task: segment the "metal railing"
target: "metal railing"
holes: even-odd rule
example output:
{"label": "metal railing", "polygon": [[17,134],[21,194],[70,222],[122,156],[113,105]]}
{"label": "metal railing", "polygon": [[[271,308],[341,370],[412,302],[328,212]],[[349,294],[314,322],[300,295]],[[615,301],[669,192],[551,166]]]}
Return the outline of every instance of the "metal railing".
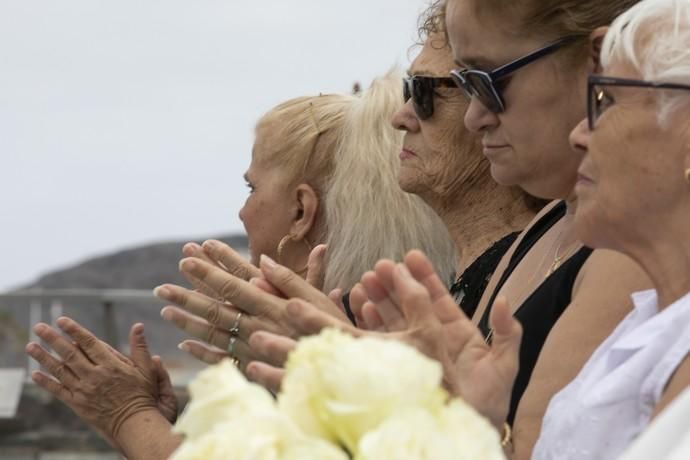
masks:
{"label": "metal railing", "polygon": [[[29,321],[28,328],[30,341],[39,341],[38,337],[33,333],[32,326],[40,322],[44,322],[54,326],[58,318],[63,315],[63,306],[75,302],[87,302],[99,304],[103,312],[102,329],[104,333],[102,339],[117,348],[119,341],[119,333],[116,321],[116,307],[118,303],[139,304],[163,303],[153,295],[151,290],[96,289],[95,289],[28,289],[0,294],[0,306],[20,302],[29,306]],[[27,376],[39,367],[33,359],[27,359]],[[44,315],[46,305],[48,308],[48,315]]]}

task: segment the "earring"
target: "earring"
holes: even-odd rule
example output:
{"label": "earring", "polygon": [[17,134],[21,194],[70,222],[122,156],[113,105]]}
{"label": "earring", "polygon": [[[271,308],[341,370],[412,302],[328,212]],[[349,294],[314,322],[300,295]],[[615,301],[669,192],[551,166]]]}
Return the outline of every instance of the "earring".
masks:
{"label": "earring", "polygon": [[686,181],[690,184],[690,168],[687,168],[685,172],[685,177]]}
{"label": "earring", "polygon": [[[289,241],[296,241],[295,237],[289,234],[284,236],[280,241],[278,245],[277,252],[277,262],[281,265],[285,265],[283,261],[283,255],[285,247]],[[306,237],[301,240],[307,248],[309,254],[311,253],[312,247]],[[306,264],[303,269],[294,272],[300,274],[305,273],[309,267]]]}

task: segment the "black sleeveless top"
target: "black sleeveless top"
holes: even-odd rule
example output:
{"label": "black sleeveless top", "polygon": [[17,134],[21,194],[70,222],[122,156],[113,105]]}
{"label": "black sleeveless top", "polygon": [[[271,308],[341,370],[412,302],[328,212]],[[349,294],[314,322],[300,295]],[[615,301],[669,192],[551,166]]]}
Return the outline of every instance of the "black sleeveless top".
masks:
{"label": "black sleeveless top", "polygon": [[487,286],[489,281],[501,259],[516,239],[520,232],[515,232],[507,235],[497,241],[472,262],[457,279],[450,289],[450,293],[466,315],[471,319],[474,314]]}
{"label": "black sleeveless top", "polygon": [[[520,321],[523,328],[523,336],[519,352],[520,366],[513,388],[508,419],[508,423],[512,425],[518,404],[526,388],[542,347],[551,329],[571,301],[572,289],[580,269],[592,252],[592,248],[582,247],[541,283],[514,313],[515,318]],[[530,228],[514,252],[489,301],[488,306],[479,323],[479,327],[485,337],[490,333],[489,317],[492,306],[500,290],[514,270],[539,239],[565,215],[566,209],[565,202],[560,202],[555,206]]]}

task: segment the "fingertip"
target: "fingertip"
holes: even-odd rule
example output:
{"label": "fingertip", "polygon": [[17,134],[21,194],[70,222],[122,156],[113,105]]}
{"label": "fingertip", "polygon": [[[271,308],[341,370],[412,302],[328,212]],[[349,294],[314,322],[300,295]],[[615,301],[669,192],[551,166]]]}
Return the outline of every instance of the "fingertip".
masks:
{"label": "fingertip", "polygon": [[144,324],[142,323],[137,323],[132,326],[132,331],[135,335],[139,336],[143,336],[144,332]]}
{"label": "fingertip", "polygon": [[173,317],[172,308],[173,307],[167,306],[163,308],[162,308],[160,312],[161,317],[165,320],[168,321],[172,321]]}
{"label": "fingertip", "polygon": [[191,351],[190,347],[186,342],[182,342],[178,344],[177,348],[182,351],[188,353],[192,352]]}
{"label": "fingertip", "polygon": [[56,324],[62,329],[64,329],[70,326],[71,321],[68,317],[62,316],[63,317],[59,317],[56,321]]}
{"label": "fingertip", "polygon": [[186,244],[183,247],[182,252],[185,256],[190,257],[195,255],[199,248],[199,245],[195,243],[191,242]]}

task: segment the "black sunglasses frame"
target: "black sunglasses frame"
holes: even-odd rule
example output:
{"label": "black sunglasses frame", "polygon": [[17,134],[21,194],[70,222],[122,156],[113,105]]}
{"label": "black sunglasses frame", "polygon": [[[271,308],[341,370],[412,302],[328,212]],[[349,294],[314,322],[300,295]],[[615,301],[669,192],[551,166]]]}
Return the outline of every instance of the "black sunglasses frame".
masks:
{"label": "black sunglasses frame", "polygon": [[426,120],[433,116],[434,110],[434,100],[436,88],[449,88],[456,89],[457,85],[451,77],[434,77],[417,75],[403,78],[403,91],[404,101],[406,102],[412,99],[414,109],[417,116],[420,120]]}
{"label": "black sunglasses frame", "polygon": [[[528,54],[518,58],[489,72],[476,69],[454,69],[450,74],[457,86],[464,90],[465,94],[469,97],[478,97],[481,103],[489,110],[494,113],[500,113],[505,111],[505,104],[500,91],[496,88],[495,83],[527,65],[558,50],[580,38],[577,36],[567,36],[548,44]],[[475,77],[481,81],[486,91],[482,99],[482,92],[476,88],[474,83],[468,77]]]}
{"label": "black sunglasses frame", "polygon": [[588,80],[587,92],[588,98],[587,103],[588,125],[590,131],[594,131],[594,125],[603,112],[597,109],[597,102],[601,100],[595,92],[596,86],[610,86],[633,87],[657,89],[680,90],[690,90],[690,85],[670,83],[654,82],[643,80],[621,78],[598,75],[589,75]]}

